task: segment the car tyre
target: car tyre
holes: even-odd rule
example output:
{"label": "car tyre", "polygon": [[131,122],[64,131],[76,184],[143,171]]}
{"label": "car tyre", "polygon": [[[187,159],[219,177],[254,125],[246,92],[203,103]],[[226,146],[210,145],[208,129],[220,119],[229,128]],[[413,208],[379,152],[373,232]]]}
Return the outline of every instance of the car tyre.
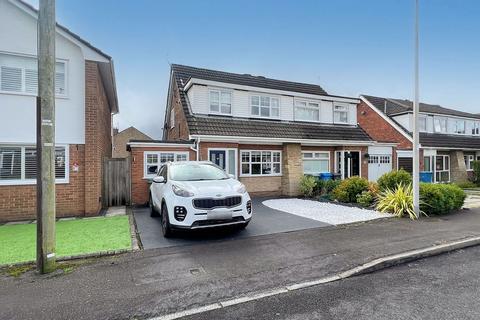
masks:
{"label": "car tyre", "polygon": [[161,224],[163,236],[166,238],[168,238],[172,237],[173,232],[169,221],[169,216],[167,207],[165,203],[162,203],[161,218]]}
{"label": "car tyre", "polygon": [[153,200],[151,195],[150,193],[149,200],[150,216],[153,217],[158,217],[159,215],[154,205]]}

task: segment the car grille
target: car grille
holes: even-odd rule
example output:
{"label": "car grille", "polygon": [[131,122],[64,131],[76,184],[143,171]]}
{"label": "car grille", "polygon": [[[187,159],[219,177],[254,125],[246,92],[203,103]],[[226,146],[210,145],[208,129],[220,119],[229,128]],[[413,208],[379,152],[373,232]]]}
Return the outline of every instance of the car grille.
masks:
{"label": "car grille", "polygon": [[197,209],[203,209],[207,210],[209,209],[225,207],[227,208],[234,207],[240,205],[242,201],[242,197],[240,196],[235,196],[233,197],[229,197],[221,199],[204,198],[200,199],[194,199],[193,202],[193,206]]}

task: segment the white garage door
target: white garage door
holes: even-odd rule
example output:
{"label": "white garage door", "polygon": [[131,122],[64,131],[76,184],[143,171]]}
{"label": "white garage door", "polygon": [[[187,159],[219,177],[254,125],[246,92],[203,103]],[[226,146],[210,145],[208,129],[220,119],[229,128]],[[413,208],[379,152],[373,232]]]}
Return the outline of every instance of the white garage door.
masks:
{"label": "white garage door", "polygon": [[392,156],[388,154],[370,154],[368,162],[368,176],[370,181],[375,181],[381,176],[386,173],[390,172],[392,169]]}

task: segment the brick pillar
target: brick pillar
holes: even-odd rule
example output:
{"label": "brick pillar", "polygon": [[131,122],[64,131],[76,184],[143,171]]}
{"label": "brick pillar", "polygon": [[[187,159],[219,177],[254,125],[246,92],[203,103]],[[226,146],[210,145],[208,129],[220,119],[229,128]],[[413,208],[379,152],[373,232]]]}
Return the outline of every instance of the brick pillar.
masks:
{"label": "brick pillar", "polygon": [[450,161],[451,181],[454,182],[465,182],[468,180],[468,176],[463,151],[452,151],[450,154]]}
{"label": "brick pillar", "polygon": [[301,151],[301,144],[284,144],[282,158],[283,156],[282,171],[282,195],[289,196],[295,196],[299,195],[299,186],[300,180],[303,175],[303,165]]}

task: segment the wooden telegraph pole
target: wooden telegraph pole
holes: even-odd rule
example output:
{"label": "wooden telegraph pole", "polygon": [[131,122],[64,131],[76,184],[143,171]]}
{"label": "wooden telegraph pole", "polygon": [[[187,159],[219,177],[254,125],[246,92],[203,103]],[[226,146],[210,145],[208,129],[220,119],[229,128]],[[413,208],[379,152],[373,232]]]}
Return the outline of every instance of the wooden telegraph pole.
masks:
{"label": "wooden telegraph pole", "polygon": [[47,273],[55,270],[55,218],[56,214],[55,207],[55,66],[56,62],[55,55],[55,0],[39,0],[38,29],[38,86],[37,109],[37,229],[37,268],[40,273]]}

